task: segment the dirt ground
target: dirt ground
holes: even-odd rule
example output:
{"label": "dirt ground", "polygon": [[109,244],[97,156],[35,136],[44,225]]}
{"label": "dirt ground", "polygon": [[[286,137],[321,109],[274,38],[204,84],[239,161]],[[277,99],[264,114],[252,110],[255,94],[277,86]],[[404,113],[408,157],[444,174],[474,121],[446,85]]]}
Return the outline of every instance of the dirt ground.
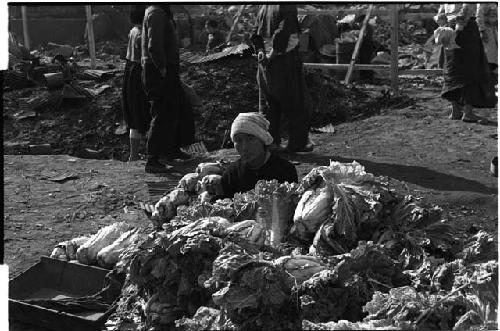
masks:
{"label": "dirt ground", "polygon": [[[491,233],[497,233],[497,194],[498,186],[497,179],[489,174],[490,161],[497,153],[497,109],[477,110],[483,115],[494,121],[494,125],[487,126],[446,119],[450,106],[439,97],[439,88],[409,88],[402,91],[415,101],[412,105],[402,109],[384,109],[379,115],[335,126],[335,133],[316,133],[310,134],[317,147],[312,153],[288,156],[296,165],[300,177],[316,166],[328,164],[329,160],[348,162],[355,160],[365,166],[368,172],[390,177],[390,183],[400,191],[419,196],[427,203],[440,205],[457,227],[457,232],[465,235],[478,229],[484,229]],[[156,201],[164,191],[174,186],[182,175],[193,170],[198,163],[209,159],[236,158],[235,150],[229,149],[212,152],[183,163],[175,163],[173,173],[161,176],[144,173],[144,160],[129,164],[115,160],[82,159],[66,155],[4,155],[4,238],[5,262],[9,267],[10,277],[14,277],[38,261],[41,255],[49,255],[56,243],[84,234],[95,233],[100,227],[121,219],[137,225],[148,224],[148,220],[137,207],[139,201]],[[74,178],[61,183],[55,181],[59,175],[74,175]],[[380,93],[381,86],[365,86],[365,90],[375,94]]]}

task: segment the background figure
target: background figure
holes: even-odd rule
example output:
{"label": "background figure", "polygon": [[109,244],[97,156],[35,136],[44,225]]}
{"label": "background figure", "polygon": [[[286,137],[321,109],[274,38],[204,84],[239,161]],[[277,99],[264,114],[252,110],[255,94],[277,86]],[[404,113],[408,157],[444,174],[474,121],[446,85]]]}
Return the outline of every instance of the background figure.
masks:
{"label": "background figure", "polygon": [[142,70],[141,65],[141,47],[142,25],[146,5],[132,5],[130,9],[130,20],[134,27],[130,30],[127,50],[125,70],[122,91],[122,101],[123,117],[126,124],[129,129],[130,149],[129,161],[134,161],[140,159],[138,154],[141,138],[145,135],[148,130],[151,119],[149,112],[149,106],[142,86],[141,79]]}
{"label": "background figure", "polygon": [[440,45],[446,49],[454,49],[460,47],[456,43],[456,32],[453,28],[449,27],[447,16],[443,12],[437,16],[436,23],[438,24],[438,28],[435,29],[433,35],[433,40],[436,45]]}
{"label": "background figure", "polygon": [[212,19],[208,19],[205,24],[206,40],[206,51],[208,52],[212,50],[218,46],[225,43],[225,37],[224,33],[220,30],[218,22]]}
{"label": "background figure", "polygon": [[455,25],[456,36],[455,41],[459,48],[448,48],[443,50],[445,55],[444,84],[441,96],[446,99],[452,102],[452,112],[449,117],[451,119],[461,119],[466,122],[480,122],[484,120],[473,113],[473,107],[484,108],[494,107],[496,103],[492,78],[488,65],[486,57],[476,21],[474,16],[476,6],[472,4],[465,4],[458,6],[447,6],[445,11],[450,25]]}
{"label": "background figure", "polygon": [[483,44],[488,61],[491,72],[495,72],[498,66],[498,36],[497,3],[482,3],[478,4],[477,11],[477,22]]}
{"label": "background figure", "polygon": [[[266,99],[268,105],[265,114],[270,123],[270,132],[274,140],[275,147],[280,148],[281,138],[281,117],[284,113],[288,122],[288,145],[285,151],[292,152],[312,151],[313,146],[308,137],[312,107],[311,100],[305,82],[302,70],[302,63],[298,51],[298,44],[300,28],[297,16],[297,5],[261,5],[257,18],[258,26],[252,37],[252,41],[259,58],[257,77],[258,84]],[[266,56],[263,38],[271,38],[272,49]]]}
{"label": "background figure", "polygon": [[[183,118],[182,107],[184,100],[184,96],[179,77],[179,40],[173,16],[168,5],[152,5],[147,8],[144,17],[142,37],[142,46],[143,82],[147,96],[151,104],[150,110],[152,119],[148,134],[147,149],[148,159],[146,165],[146,172],[156,173],[167,172],[166,168],[159,160],[160,156],[164,156],[168,160],[189,158],[189,155],[181,151],[180,147],[190,144],[194,139],[194,124],[191,117],[189,121]],[[191,130],[184,130],[184,126],[188,126]]]}

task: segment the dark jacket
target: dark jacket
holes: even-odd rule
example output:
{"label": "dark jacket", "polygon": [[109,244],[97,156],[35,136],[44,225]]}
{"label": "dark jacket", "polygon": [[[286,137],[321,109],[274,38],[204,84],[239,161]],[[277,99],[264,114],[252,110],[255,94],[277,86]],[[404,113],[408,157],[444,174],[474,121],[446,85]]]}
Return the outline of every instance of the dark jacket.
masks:
{"label": "dark jacket", "polygon": [[148,7],[145,12],[142,33],[142,64],[148,63],[152,63],[159,69],[166,67],[166,63],[175,65],[179,65],[179,40],[178,35],[173,18],[169,15],[159,6],[155,5]]}
{"label": "dark jacket", "polygon": [[289,41],[290,34],[299,33],[300,31],[300,27],[297,16],[297,5],[262,5],[258,13],[256,34],[266,38],[272,38],[272,46],[275,51],[281,53],[285,52]]}
{"label": "dark jacket", "polygon": [[269,159],[260,169],[251,169],[243,163],[240,159],[230,164],[222,176],[222,186],[224,193],[224,197],[232,198],[236,192],[245,192],[253,189],[258,181],[259,180],[271,180],[276,179],[279,183],[288,182],[298,182],[298,178],[295,166],[288,161],[272,153]]}

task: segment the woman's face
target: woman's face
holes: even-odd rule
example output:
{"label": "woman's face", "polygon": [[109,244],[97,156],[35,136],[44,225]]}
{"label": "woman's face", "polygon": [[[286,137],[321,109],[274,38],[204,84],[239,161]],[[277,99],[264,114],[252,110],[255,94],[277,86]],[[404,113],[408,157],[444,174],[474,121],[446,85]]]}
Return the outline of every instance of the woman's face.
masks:
{"label": "woman's face", "polygon": [[250,166],[255,165],[260,165],[265,158],[266,154],[265,145],[260,139],[255,136],[249,134],[239,133],[234,136],[234,145],[243,162],[249,164]]}

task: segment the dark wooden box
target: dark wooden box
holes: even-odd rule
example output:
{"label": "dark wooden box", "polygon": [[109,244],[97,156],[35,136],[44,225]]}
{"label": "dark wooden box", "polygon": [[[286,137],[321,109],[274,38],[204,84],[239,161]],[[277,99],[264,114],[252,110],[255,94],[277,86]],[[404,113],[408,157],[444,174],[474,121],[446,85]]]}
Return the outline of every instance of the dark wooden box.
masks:
{"label": "dark wooden box", "polygon": [[29,299],[51,299],[69,297],[80,297],[95,294],[103,288],[105,275],[110,271],[97,267],[84,265],[76,263],[71,263],[42,256],[40,261],[18,276],[9,281],[9,319],[12,324],[26,324],[52,330],[62,330],[84,331],[101,330],[108,317],[112,313],[113,307],[104,312],[73,314],[46,308],[22,301]]}

